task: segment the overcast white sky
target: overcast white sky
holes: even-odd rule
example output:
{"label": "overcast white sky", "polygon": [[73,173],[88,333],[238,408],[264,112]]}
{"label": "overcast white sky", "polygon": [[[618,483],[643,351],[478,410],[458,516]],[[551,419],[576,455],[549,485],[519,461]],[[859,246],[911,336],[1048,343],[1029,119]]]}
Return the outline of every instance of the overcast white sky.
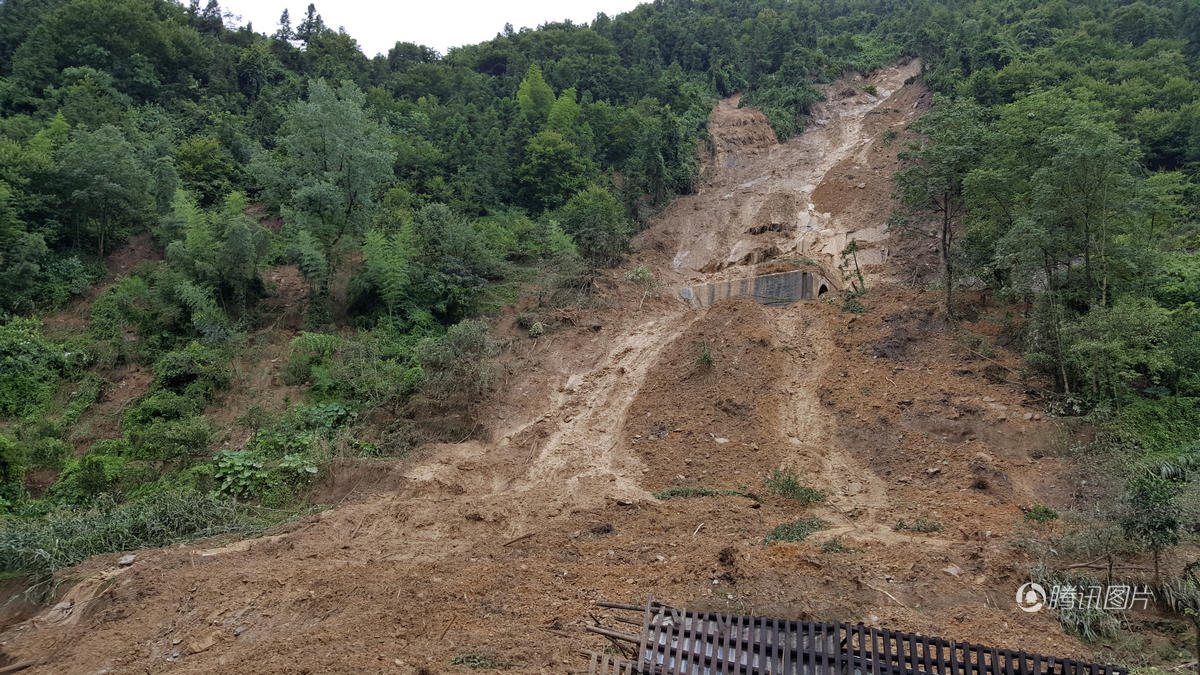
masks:
{"label": "overcast white sky", "polygon": [[[507,2],[491,0],[319,0],[314,3],[328,28],[343,27],[355,39],[368,57],[387,52],[398,40],[430,46],[445,55],[449,47],[476,43],[493,38],[509,22],[518,30],[523,26],[533,28],[542,23],[570,19],[577,23],[590,22],[601,10],[610,16],[632,9],[639,4],[638,0],[512,0]],[[251,21],[256,32],[271,34],[275,31],[283,8],[289,9],[293,27],[302,19],[308,4],[307,0],[219,0],[222,10],[241,16],[239,26]]]}

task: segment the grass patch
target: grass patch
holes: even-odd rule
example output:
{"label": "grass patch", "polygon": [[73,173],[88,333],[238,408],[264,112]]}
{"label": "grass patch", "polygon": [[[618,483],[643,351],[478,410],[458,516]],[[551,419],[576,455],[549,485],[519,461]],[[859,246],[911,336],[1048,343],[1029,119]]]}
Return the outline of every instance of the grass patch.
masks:
{"label": "grass patch", "polygon": [[764,546],[774,542],[792,542],[801,541],[813,533],[824,528],[825,522],[818,518],[803,518],[791,523],[785,523],[774,528],[763,541]]}
{"label": "grass patch", "polygon": [[822,501],[825,496],[819,491],[809,487],[800,482],[799,478],[788,468],[783,469],[776,469],[765,482],[767,489],[773,494],[805,504]]}
{"label": "grass patch", "polygon": [[715,489],[700,485],[692,485],[688,486],[675,486],[654,493],[655,499],[664,500],[676,498],[690,498],[724,496],[730,496],[747,497],[753,499],[753,495],[744,489],[730,490]]}
{"label": "grass patch", "polygon": [[289,512],[270,511],[241,504],[228,499],[194,493],[162,492],[137,501],[118,504],[106,496],[99,497],[90,507],[53,511],[38,520],[8,519],[0,530],[0,571],[45,576],[77,564],[94,555],[163,546],[189,540],[227,534],[248,534],[260,531],[293,515]]}
{"label": "grass patch", "polygon": [[454,656],[450,661],[450,665],[460,665],[475,669],[508,669],[512,667],[511,663],[479,653],[467,653]]}
{"label": "grass patch", "polygon": [[854,547],[848,547],[841,543],[840,539],[832,539],[824,542],[819,547],[821,552],[833,554],[842,553],[863,553],[865,549]]}
{"label": "grass patch", "polygon": [[921,533],[929,533],[940,532],[944,529],[942,522],[921,517],[911,521],[899,520],[895,528],[897,530],[904,530]]}

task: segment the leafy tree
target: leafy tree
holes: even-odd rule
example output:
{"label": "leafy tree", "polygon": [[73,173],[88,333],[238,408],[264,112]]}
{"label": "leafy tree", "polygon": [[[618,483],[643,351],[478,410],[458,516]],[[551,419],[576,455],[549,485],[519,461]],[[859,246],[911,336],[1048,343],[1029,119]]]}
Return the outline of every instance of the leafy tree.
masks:
{"label": "leafy tree", "polygon": [[176,169],[184,185],[198,195],[203,206],[210,206],[229,192],[236,169],[233,163],[216,139],[212,137],[192,137],[176,147],[173,153]]}
{"label": "leafy tree", "polygon": [[1127,499],[1129,512],[1122,525],[1127,535],[1153,553],[1155,580],[1156,584],[1160,583],[1160,558],[1163,550],[1179,543],[1179,511],[1177,503],[1178,487],[1169,481],[1156,477],[1140,477],[1129,482]]}
{"label": "leafy tree", "polygon": [[519,168],[517,174],[521,195],[525,204],[537,211],[560,207],[573,194],[586,186],[595,169],[580,152],[578,147],[564,138],[560,133],[553,131],[543,131],[530,138],[525,149],[525,160]]}
{"label": "leafy tree", "polygon": [[58,153],[56,164],[62,183],[60,190],[64,204],[75,225],[76,239],[84,233],[95,241],[98,258],[103,259],[107,242],[131,225],[136,227],[146,222],[151,212],[152,204],[150,199],[151,175],[138,159],[135,149],[114,126],[105,126],[93,131],[78,132]]}
{"label": "leafy tree", "polygon": [[553,91],[545,81],[540,67],[535,63],[530,65],[525,77],[521,82],[518,89],[517,98],[524,115],[529,122],[536,127],[545,123],[555,102]]}
{"label": "leafy tree", "polygon": [[[951,101],[941,100],[933,111],[921,118],[914,127],[926,137],[901,153],[901,158],[915,162],[895,175],[900,202],[910,209],[913,218],[893,217],[891,223],[937,238],[942,265],[942,273],[945,290],[945,310],[948,317],[953,317],[952,294],[955,280],[954,243],[965,207],[963,188],[964,180],[977,161],[983,145],[982,111],[975,104],[961,100]],[[923,226],[933,219],[934,228],[931,233]]]}
{"label": "leafy tree", "polygon": [[313,40],[317,38],[327,30],[322,18],[315,8],[314,4],[310,3],[307,7],[304,19],[301,22],[296,28],[295,33],[295,38],[303,42],[306,46]]}
{"label": "leafy tree", "polygon": [[265,190],[267,199],[282,206],[283,215],[289,224],[318,238],[327,250],[345,234],[360,232],[369,220],[377,190],[392,177],[391,168],[396,156],[390,149],[379,124],[368,118],[363,108],[365,95],[354,85],[346,81],[335,89],[322,80],[310,81],[308,101],[294,103],[287,115],[275,153],[257,155],[251,169]]}
{"label": "leafy tree", "polygon": [[632,232],[625,210],[617,199],[605,187],[593,186],[574,194],[555,215],[563,230],[573,238],[581,254],[595,264],[605,265],[614,264],[627,249]]}

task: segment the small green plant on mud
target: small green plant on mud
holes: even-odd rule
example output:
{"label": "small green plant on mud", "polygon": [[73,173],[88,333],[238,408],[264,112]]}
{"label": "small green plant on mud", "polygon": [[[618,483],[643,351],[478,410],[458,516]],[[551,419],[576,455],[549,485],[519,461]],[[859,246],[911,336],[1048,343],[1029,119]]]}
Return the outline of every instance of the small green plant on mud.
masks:
{"label": "small green plant on mud", "polygon": [[475,669],[499,669],[504,670],[512,667],[511,663],[480,653],[467,653],[454,656],[450,661],[450,665],[460,665]]}
{"label": "small green plant on mud", "polygon": [[1040,504],[1036,504],[1024,513],[1024,520],[1028,522],[1045,523],[1059,518],[1059,514],[1052,508]]}
{"label": "small green plant on mud", "polygon": [[694,360],[695,367],[702,370],[710,370],[714,364],[714,359],[709,345],[706,341],[702,341],[696,344],[697,354]]}
{"label": "small green plant on mud", "polygon": [[921,533],[929,533],[940,532],[944,529],[942,522],[921,517],[911,521],[899,520],[895,528],[897,530],[904,530]]}
{"label": "small green plant on mud", "polygon": [[763,540],[764,546],[774,542],[794,542],[802,540],[825,527],[825,522],[818,518],[803,518],[790,523],[785,523],[774,528]]}
{"label": "small green plant on mud", "polygon": [[771,493],[806,504],[823,500],[825,496],[819,491],[803,484],[790,468],[775,469],[771,476],[765,480],[765,485]]}
{"label": "small green plant on mud", "polygon": [[753,498],[753,495],[743,488],[732,490],[715,489],[700,485],[690,485],[688,486],[675,486],[654,493],[655,498],[662,500],[677,498],[693,498],[719,496],[736,496]]}

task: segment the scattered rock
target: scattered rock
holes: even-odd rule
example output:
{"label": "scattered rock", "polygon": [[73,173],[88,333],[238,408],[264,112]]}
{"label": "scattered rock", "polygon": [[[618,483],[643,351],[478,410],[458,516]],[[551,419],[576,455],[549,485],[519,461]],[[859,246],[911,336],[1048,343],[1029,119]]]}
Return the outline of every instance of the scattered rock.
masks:
{"label": "scattered rock", "polygon": [[234,629],[233,633],[235,637],[240,635],[248,629],[248,626],[243,625]]}
{"label": "scattered rock", "polygon": [[951,565],[947,567],[942,569],[942,571],[953,577],[959,577],[962,573],[963,570],[959,567],[954,565]]}
{"label": "scattered rock", "polygon": [[188,642],[187,649],[189,654],[194,654],[203,652],[211,648],[216,642],[218,635],[215,631],[208,633],[209,634]]}
{"label": "scattered rock", "polygon": [[119,566],[124,567],[132,565],[136,559],[136,555],[132,554],[128,554],[119,559],[118,564]]}
{"label": "scattered rock", "polygon": [[724,444],[729,442],[729,439],[721,437],[715,437],[714,439],[716,443],[720,444]]}
{"label": "scattered rock", "polygon": [[932,467],[926,470],[927,474],[932,475],[936,475],[942,471],[942,467],[938,466],[936,467]]}

